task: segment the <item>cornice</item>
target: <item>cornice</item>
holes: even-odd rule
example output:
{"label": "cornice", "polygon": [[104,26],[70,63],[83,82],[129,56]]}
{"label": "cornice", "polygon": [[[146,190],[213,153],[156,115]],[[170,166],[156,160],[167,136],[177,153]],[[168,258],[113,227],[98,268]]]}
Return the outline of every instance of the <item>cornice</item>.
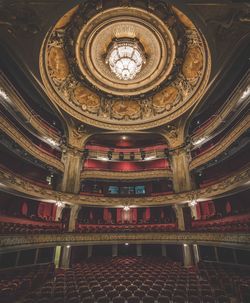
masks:
{"label": "cornice", "polygon": [[237,104],[242,93],[246,88],[248,84],[250,73],[250,72],[248,72],[243,79],[240,84],[236,87],[234,91],[230,96],[227,101],[218,111],[208,123],[208,124],[203,127],[201,131],[200,131],[196,134],[192,135],[192,142],[197,142],[204,138],[208,137],[211,134],[225,121],[233,109]]}
{"label": "cornice", "polygon": [[250,127],[250,116],[248,113],[236,126],[232,128],[230,133],[220,140],[219,142],[206,152],[203,153],[199,155],[192,160],[190,164],[190,170],[192,170],[202,165],[203,164],[208,162],[219,155],[223,152],[234,142]]}
{"label": "cornice", "polygon": [[33,156],[43,162],[63,172],[64,170],[64,164],[54,156],[48,154],[41,149],[35,146],[35,144],[30,140],[25,137],[21,132],[16,129],[14,125],[2,116],[0,116],[0,126],[1,130],[5,133],[18,144],[25,150],[31,154]]}
{"label": "cornice", "polygon": [[128,180],[143,179],[162,178],[172,178],[173,174],[170,170],[166,169],[153,170],[135,171],[128,172],[128,171],[123,172],[117,171],[105,171],[91,170],[87,169],[89,170],[82,171],[80,178],[83,179],[93,178],[98,179],[103,179],[110,180],[108,179],[119,180]]}
{"label": "cornice", "polygon": [[250,237],[248,233],[208,233],[186,232],[164,232],[162,233],[93,233],[89,234],[77,233],[49,234],[45,234],[13,235],[0,235],[0,244],[1,250],[10,249],[16,247],[16,248],[25,246],[40,245],[61,245],[65,244],[70,245],[74,245],[96,243],[100,244],[105,243],[122,243],[126,242],[133,243],[146,243],[150,242],[159,243],[200,243],[198,242],[218,243],[230,245],[250,245]]}
{"label": "cornice", "polygon": [[219,180],[214,184],[201,189],[198,189],[191,192],[186,192],[175,194],[171,194],[153,197],[132,197],[126,198],[104,197],[88,196],[64,193],[44,188],[28,181],[19,175],[12,173],[0,166],[0,186],[6,191],[14,191],[19,194],[25,196],[29,196],[34,199],[38,199],[42,201],[53,201],[54,197],[60,196],[61,200],[69,204],[71,204],[105,206],[115,207],[128,204],[132,206],[154,206],[181,203],[190,201],[190,195],[195,195],[196,199],[199,200],[211,198],[218,196],[239,188],[249,182],[250,176],[250,167],[249,165],[234,173],[229,176]]}
{"label": "cornice", "polygon": [[6,78],[2,72],[0,72],[0,88],[2,88],[4,92],[11,101],[11,106],[14,106],[32,126],[42,137],[43,139],[46,138],[47,140],[46,139],[47,144],[51,144],[49,140],[53,141],[59,145],[60,140],[60,136],[55,132],[57,131],[52,131],[50,127],[45,127],[45,121],[44,123],[40,117],[39,119],[39,115],[30,109],[22,98],[11,84]]}

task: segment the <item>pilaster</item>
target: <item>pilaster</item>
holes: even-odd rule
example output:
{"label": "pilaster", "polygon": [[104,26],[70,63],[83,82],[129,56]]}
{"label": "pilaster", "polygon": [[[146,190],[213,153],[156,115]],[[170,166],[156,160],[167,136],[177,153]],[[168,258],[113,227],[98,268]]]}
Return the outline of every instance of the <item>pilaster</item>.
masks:
{"label": "pilaster", "polygon": [[183,231],[185,231],[185,222],[184,218],[183,209],[184,206],[179,204],[175,204],[177,205],[174,205],[174,209],[176,214],[177,223],[178,227],[178,230]]}
{"label": "pilaster", "polygon": [[71,248],[68,244],[67,246],[63,246],[62,245],[61,250],[60,267],[65,269],[69,268],[70,264]]}
{"label": "pilaster", "polygon": [[193,185],[191,175],[189,169],[189,155],[185,148],[181,146],[181,148],[170,150],[170,155],[171,165],[173,173],[173,188],[176,194],[177,193],[193,190]]}
{"label": "pilaster", "polygon": [[62,181],[61,190],[63,192],[78,194],[80,190],[80,175],[82,168],[82,162],[83,152],[73,148],[67,148],[63,154],[62,159],[64,163],[65,168],[63,177]]}
{"label": "pilaster", "polygon": [[184,267],[190,267],[194,265],[193,263],[193,259],[191,245],[189,244],[183,244],[183,261]]}
{"label": "pilaster", "polygon": [[76,224],[78,215],[80,208],[80,206],[78,205],[73,205],[71,206],[70,215],[68,229],[69,232],[75,231],[76,227]]}

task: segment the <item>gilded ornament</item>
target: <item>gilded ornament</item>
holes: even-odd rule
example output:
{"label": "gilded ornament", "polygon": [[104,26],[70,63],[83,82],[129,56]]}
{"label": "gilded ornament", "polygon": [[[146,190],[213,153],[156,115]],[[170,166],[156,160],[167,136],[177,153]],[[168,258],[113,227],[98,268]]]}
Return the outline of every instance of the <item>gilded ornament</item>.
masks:
{"label": "gilded ornament", "polygon": [[201,51],[199,47],[193,47],[189,49],[186,55],[184,63],[182,69],[183,75],[188,79],[193,79],[197,78],[200,74],[202,70],[203,64],[203,56]]}
{"label": "gilded ornament", "polygon": [[73,91],[73,93],[74,99],[76,104],[81,106],[82,110],[86,111],[86,110],[93,113],[96,113],[100,107],[100,100],[98,96],[86,88],[80,85],[81,86],[77,86]]}
{"label": "gilded ornament", "polygon": [[48,65],[51,71],[51,76],[55,78],[60,81],[62,81],[66,79],[69,74],[69,66],[67,60],[65,56],[64,50],[62,48],[56,47],[55,48],[54,46],[50,48],[48,55]]}
{"label": "gilded ornament", "polygon": [[116,101],[113,106],[112,109],[112,111],[115,117],[120,119],[123,118],[128,117],[132,119],[133,118],[137,118],[140,113],[141,109],[140,106],[137,101],[131,100],[127,100],[125,101]]}
{"label": "gilded ornament", "polygon": [[154,108],[158,111],[162,111],[166,109],[167,111],[171,110],[171,109],[177,100],[179,96],[179,92],[177,88],[170,86],[160,92],[154,96],[153,100],[153,104]]}
{"label": "gilded ornament", "polygon": [[174,12],[177,16],[181,23],[186,27],[190,29],[192,28],[196,28],[195,27],[191,20],[184,14],[179,10],[173,6],[172,7],[172,8]]}

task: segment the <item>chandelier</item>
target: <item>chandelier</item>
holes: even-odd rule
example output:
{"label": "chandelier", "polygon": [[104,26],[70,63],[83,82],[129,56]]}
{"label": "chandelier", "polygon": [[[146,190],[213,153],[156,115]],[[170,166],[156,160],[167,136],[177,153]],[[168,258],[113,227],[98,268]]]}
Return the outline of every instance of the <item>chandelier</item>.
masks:
{"label": "chandelier", "polygon": [[141,44],[138,39],[126,38],[122,38],[118,39],[114,39],[109,48],[106,59],[106,64],[108,64],[111,70],[119,79],[124,80],[130,80],[134,79],[137,74],[141,71],[142,65],[146,63],[146,59],[145,54],[143,50],[143,46]]}
{"label": "chandelier", "polygon": [[55,199],[57,200],[56,201],[55,205],[59,208],[64,208],[65,204],[66,203],[62,202],[60,197]]}

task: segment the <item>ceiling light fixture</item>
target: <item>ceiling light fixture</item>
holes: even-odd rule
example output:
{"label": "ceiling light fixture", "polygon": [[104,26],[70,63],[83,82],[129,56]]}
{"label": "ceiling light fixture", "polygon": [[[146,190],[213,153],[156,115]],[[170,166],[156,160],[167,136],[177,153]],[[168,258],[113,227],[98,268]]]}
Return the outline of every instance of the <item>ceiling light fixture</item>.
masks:
{"label": "ceiling light fixture", "polygon": [[65,203],[61,201],[61,200],[60,196],[59,198],[56,198],[56,203],[55,203],[57,207],[62,208],[65,206]]}
{"label": "ceiling light fixture", "polygon": [[146,63],[146,59],[145,54],[143,50],[143,46],[141,44],[138,39],[134,38],[135,39],[127,38],[122,38],[118,39],[114,39],[109,47],[105,63],[108,64],[112,72],[120,79],[125,81],[134,79],[139,72],[141,71],[142,65]]}
{"label": "ceiling light fixture", "polygon": [[131,208],[127,205],[125,205],[123,209],[125,210],[123,211],[129,211],[130,209]]}

